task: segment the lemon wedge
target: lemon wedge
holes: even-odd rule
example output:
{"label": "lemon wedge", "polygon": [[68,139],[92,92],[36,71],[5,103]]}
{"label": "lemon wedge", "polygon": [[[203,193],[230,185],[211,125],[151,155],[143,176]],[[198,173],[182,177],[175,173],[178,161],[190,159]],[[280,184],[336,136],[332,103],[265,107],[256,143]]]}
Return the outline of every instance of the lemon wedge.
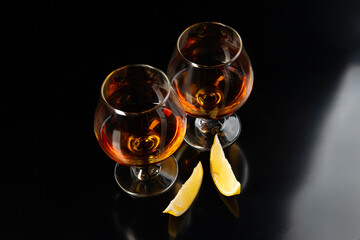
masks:
{"label": "lemon wedge", "polygon": [[226,158],[221,145],[217,136],[215,135],[213,144],[210,151],[210,170],[212,178],[216,186],[221,193],[226,196],[231,196],[235,195],[240,194],[241,184],[237,180],[232,170],[231,166]]}
{"label": "lemon wedge", "polygon": [[194,169],[191,175],[188,180],[184,183],[175,197],[169,204],[165,210],[164,209],[163,213],[168,213],[174,216],[179,216],[183,214],[191,205],[198,193],[200,189],[203,177],[203,170],[201,162],[200,161]]}

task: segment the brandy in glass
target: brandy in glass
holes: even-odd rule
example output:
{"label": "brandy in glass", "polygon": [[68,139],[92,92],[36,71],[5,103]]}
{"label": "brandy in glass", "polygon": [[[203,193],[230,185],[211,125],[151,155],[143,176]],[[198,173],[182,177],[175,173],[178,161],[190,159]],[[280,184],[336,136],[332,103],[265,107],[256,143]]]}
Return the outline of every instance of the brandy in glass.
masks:
{"label": "brandy in glass", "polygon": [[213,142],[214,134],[218,134],[219,139],[224,148],[235,142],[241,131],[241,124],[239,118],[235,113],[245,102],[248,98],[251,92],[253,84],[253,73],[251,64],[248,56],[243,46],[242,40],[239,34],[232,28],[223,24],[214,22],[204,22],[195,24],[186,29],[179,37],[177,42],[177,46],[168,65],[167,74],[188,116],[187,131],[185,138],[186,142],[198,150],[209,150]]}
{"label": "brandy in glass", "polygon": [[135,197],[145,197],[159,194],[169,189],[176,179],[178,171],[176,160],[171,156],[182,143],[186,129],[186,118],[185,113],[166,75],[158,69],[147,65],[128,65],[112,72],[104,81],[101,88],[101,95],[96,110],[94,121],[95,134],[100,145],[106,154],[117,162],[115,169],[115,178],[120,187],[126,192]]}

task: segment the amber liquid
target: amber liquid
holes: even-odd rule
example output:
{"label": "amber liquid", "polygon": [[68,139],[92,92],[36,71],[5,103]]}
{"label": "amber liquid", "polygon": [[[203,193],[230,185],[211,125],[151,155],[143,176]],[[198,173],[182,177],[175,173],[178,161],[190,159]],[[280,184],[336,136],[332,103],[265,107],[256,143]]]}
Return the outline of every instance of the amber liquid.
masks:
{"label": "amber liquid", "polygon": [[231,114],[242,106],[248,97],[250,91],[247,87],[247,81],[249,81],[246,76],[236,69],[228,66],[211,69],[204,69],[192,68],[186,69],[178,73],[173,79],[173,86],[179,97],[181,103],[187,113],[195,117],[210,119],[217,119]]}
{"label": "amber liquid", "polygon": [[[152,87],[146,85],[139,89],[130,85],[122,87],[107,98],[107,102],[113,107],[121,110],[125,112],[130,112],[129,116],[123,116],[118,114],[114,114],[107,117],[101,126],[98,138],[100,144],[106,153],[117,162],[124,165],[147,165],[159,162],[170,156],[177,148],[180,145],[185,133],[183,120],[176,110],[176,108],[172,108],[170,103],[166,106],[162,105],[158,108],[154,109],[163,99],[166,94],[149,90]],[[146,112],[140,115],[132,114],[135,112]]]}

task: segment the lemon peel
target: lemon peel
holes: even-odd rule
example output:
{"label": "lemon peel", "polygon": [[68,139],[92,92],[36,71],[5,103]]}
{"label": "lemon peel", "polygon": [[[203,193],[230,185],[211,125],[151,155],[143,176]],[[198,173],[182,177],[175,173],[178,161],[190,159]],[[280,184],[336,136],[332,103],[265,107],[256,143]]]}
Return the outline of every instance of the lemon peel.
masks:
{"label": "lemon peel", "polygon": [[188,180],[184,183],[175,197],[169,204],[165,210],[164,209],[163,213],[168,213],[174,216],[179,216],[186,212],[192,204],[200,189],[203,177],[203,170],[201,162],[200,161],[194,169],[191,175]]}
{"label": "lemon peel", "polygon": [[213,144],[210,151],[210,170],[212,178],[214,182],[220,193],[226,196],[232,196],[240,194],[241,188],[241,184],[237,180],[233,172],[230,164],[226,158],[223,150],[217,135],[215,135]]}

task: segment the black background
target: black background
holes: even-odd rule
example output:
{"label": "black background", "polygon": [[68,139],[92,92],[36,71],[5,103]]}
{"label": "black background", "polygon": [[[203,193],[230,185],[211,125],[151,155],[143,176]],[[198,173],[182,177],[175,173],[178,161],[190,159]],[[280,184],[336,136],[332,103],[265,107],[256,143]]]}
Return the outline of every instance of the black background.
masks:
{"label": "black background", "polygon": [[239,167],[234,170],[244,185],[241,195],[230,199],[239,217],[234,216],[221,199],[213,184],[207,166],[208,153],[198,153],[188,148],[184,151],[193,159],[188,166],[181,158],[179,184],[188,177],[195,162],[201,158],[205,172],[204,181],[197,199],[184,217],[177,219],[178,239],[360,239],[360,132],[358,127],[360,120],[360,3],[356,1],[221,1],[189,1],[127,2],[107,3],[103,1],[76,2],[72,1],[12,1],[1,8],[1,134],[2,138],[1,191],[1,239],[169,239],[168,227],[175,220],[160,212],[165,208],[176,192],[176,188],[162,196],[145,200],[129,198],[117,185],[113,177],[114,162],[103,153],[96,140],[92,128],[94,111],[100,92],[101,83],[110,72],[124,65],[136,63],[149,64],[165,71],[179,34],[187,27],[200,21],[218,21],[235,28],[241,36],[254,68],[254,88],[247,103],[237,112],[243,124],[243,130],[235,146],[242,153]]}

